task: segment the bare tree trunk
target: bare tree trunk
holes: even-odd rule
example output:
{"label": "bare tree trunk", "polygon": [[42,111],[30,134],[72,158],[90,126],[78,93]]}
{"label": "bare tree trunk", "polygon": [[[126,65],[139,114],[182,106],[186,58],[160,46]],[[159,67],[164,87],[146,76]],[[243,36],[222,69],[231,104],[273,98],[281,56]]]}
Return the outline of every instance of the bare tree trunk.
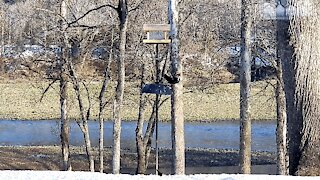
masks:
{"label": "bare tree trunk", "polygon": [[103,84],[100,92],[99,99],[99,113],[98,117],[99,121],[99,172],[102,173],[103,173],[104,169],[104,157],[103,153],[104,149],[104,120],[103,116],[104,106],[104,100],[103,102],[104,93],[106,89],[107,84],[106,77],[106,73],[105,71],[105,75]]}
{"label": "bare tree trunk", "polygon": [[241,17],[241,50],[240,85],[240,172],[244,174],[251,174],[251,127],[250,106],[250,94],[251,72],[251,31],[252,21],[251,12],[252,0],[242,0]]}
{"label": "bare tree trunk", "polygon": [[[298,137],[300,133],[300,129],[295,127],[300,123],[295,116],[296,116],[295,111],[293,114],[292,109],[294,109],[294,101],[295,83],[294,79],[293,52],[293,48],[290,44],[290,35],[289,30],[290,22],[287,20],[278,20],[277,26],[277,30],[278,34],[277,37],[279,37],[278,42],[278,49],[281,50],[278,55],[281,60],[283,73],[283,77],[285,93],[286,104],[287,114],[287,126],[288,138],[290,138],[289,142],[287,142],[289,146],[289,162],[288,166],[293,168],[294,164],[295,159],[299,153],[296,151],[299,146],[297,142],[293,141],[296,137],[298,142],[300,138]],[[294,169],[289,169],[289,174],[294,174]]]}
{"label": "bare tree trunk", "polygon": [[75,91],[79,106],[79,108],[81,116],[81,122],[77,121],[78,124],[83,134],[84,138],[85,145],[88,158],[89,167],[91,172],[94,172],[94,159],[93,159],[91,143],[90,138],[88,125],[88,121],[90,114],[91,103],[89,101],[89,107],[87,111],[87,113],[85,113],[82,97],[80,91],[80,86],[79,81],[77,77],[76,72],[71,61],[68,61],[69,69],[71,73],[70,74],[71,80],[72,78],[73,87]]}
{"label": "bare tree trunk", "polygon": [[174,174],[178,174],[180,175],[185,174],[185,150],[184,129],[184,125],[183,102],[182,98],[183,96],[183,79],[182,64],[181,60],[179,56],[179,47],[180,45],[178,24],[179,20],[179,16],[178,1],[174,0],[169,0],[169,7],[168,14],[169,12],[170,32],[170,36],[172,41],[171,46],[171,73],[173,77],[179,79],[179,82],[175,84],[172,84],[172,88],[173,92],[171,99],[171,103],[172,133],[172,144],[174,152]]}
{"label": "bare tree trunk", "polygon": [[[99,115],[98,115],[100,127],[99,129],[100,129],[99,148],[99,157],[100,165],[99,170],[102,174],[103,172],[103,162],[104,156],[103,158],[104,142],[104,120],[103,115],[104,117],[104,111],[106,103],[105,98],[105,92],[110,79],[109,74],[109,67],[111,63],[111,57],[110,57],[107,63],[104,73],[104,80],[101,89],[99,97]],[[110,54],[112,53],[111,51]]]}
{"label": "bare tree trunk", "polygon": [[[69,119],[67,117],[67,79],[66,68],[67,70],[66,63],[66,58],[68,58],[68,49],[65,48],[67,47],[63,47],[63,51],[59,58],[60,74],[60,108],[61,118],[60,116],[61,124],[61,136],[60,134],[61,140],[62,149],[63,165],[63,170],[71,170],[70,155],[69,147],[70,135]],[[67,9],[66,2],[63,0],[61,2],[60,13],[62,17],[66,18],[67,16]],[[62,38],[61,42],[65,45],[66,40],[65,37],[65,32],[61,31],[64,33],[60,35],[62,36]],[[64,28],[62,24],[60,24],[61,29],[64,30]]]}
{"label": "bare tree trunk", "polygon": [[115,113],[113,129],[113,174],[119,174],[120,172],[120,152],[121,148],[120,148],[121,126],[121,113],[123,97],[124,90],[125,76],[125,64],[124,62],[125,58],[125,54],[127,26],[127,15],[128,17],[127,1],[125,0],[119,0],[118,9],[118,13],[120,21],[120,43],[119,48],[120,54],[119,52],[118,69],[118,80],[116,89],[115,108]]}
{"label": "bare tree trunk", "polygon": [[[147,169],[149,156],[150,154],[151,148],[151,144],[154,130],[157,128],[156,122],[159,117],[158,111],[163,102],[167,100],[166,98],[161,104],[160,101],[160,95],[156,94],[156,99],[153,105],[153,109],[149,119],[148,124],[145,135],[143,133],[144,117],[144,113],[146,102],[146,98],[142,92],[140,92],[140,102],[138,120],[136,131],[136,144],[138,155],[137,174],[145,174]],[[162,75],[161,71],[160,62],[163,60],[159,57],[158,52],[158,44],[156,47],[156,83],[160,83],[162,80]],[[143,64],[141,68],[141,82],[140,87],[142,90],[144,83],[145,65]],[[156,144],[156,155],[157,156],[158,152],[157,147],[157,142]],[[156,174],[158,174],[158,166],[156,165]],[[159,159],[156,157],[156,164],[157,164]],[[156,136],[156,141],[157,139],[157,134]]]}
{"label": "bare tree trunk", "polygon": [[[283,36],[292,42],[286,41],[288,58],[283,59],[283,66],[286,97],[288,122],[289,158],[289,173],[292,175],[307,175],[320,176],[320,139],[320,111],[319,107],[320,99],[320,89],[319,85],[320,79],[320,43],[320,39],[318,35],[320,32],[320,22],[319,18],[320,12],[320,4],[315,0],[307,0],[303,1],[297,0],[291,0],[291,5],[296,9],[290,23],[290,32],[288,26],[284,26]],[[291,43],[294,44],[294,54],[292,51]]]}
{"label": "bare tree trunk", "polygon": [[[277,17],[277,55],[278,57],[277,68],[280,68],[277,73],[278,78],[277,91],[277,114],[278,118],[277,131],[278,169],[278,174],[293,174],[293,170],[289,170],[289,164],[291,168],[294,163],[290,162],[296,158],[294,157],[289,158],[288,150],[292,152],[293,148],[292,140],[288,142],[286,136],[291,137],[296,136],[297,140],[298,142],[300,138],[298,136],[300,130],[296,128],[290,127],[294,124],[299,122],[295,121],[296,117],[295,113],[292,113],[292,109],[294,109],[294,95],[295,89],[293,55],[293,48],[290,44],[290,36],[289,29],[290,23],[289,18],[283,17]],[[285,97],[282,97],[282,87],[285,91]],[[283,5],[288,5],[285,0]],[[284,113],[283,111],[287,111],[289,113]],[[296,151],[294,156],[298,155]],[[286,149],[291,146],[289,150]],[[281,106],[285,105],[285,107]],[[291,145],[288,144],[291,143]]]}
{"label": "bare tree trunk", "polygon": [[[71,170],[70,155],[69,147],[70,135],[69,119],[67,117],[67,82],[66,77],[64,72],[61,72],[60,79],[60,106],[61,118],[60,116],[61,124],[61,136],[60,134],[61,140],[62,149],[63,165],[63,170]],[[62,65],[62,70],[64,66]]]}
{"label": "bare tree trunk", "polygon": [[1,7],[1,19],[3,20],[1,26],[1,56],[4,56],[5,48],[4,49],[5,43],[5,18],[4,11],[4,7]]}
{"label": "bare tree trunk", "polygon": [[70,58],[67,62],[69,71],[69,75],[72,81],[73,87],[75,91],[79,106],[79,110],[81,115],[81,121],[77,121],[78,124],[83,134],[88,160],[89,167],[91,172],[94,172],[94,159],[93,159],[91,143],[90,139],[88,123],[88,119],[90,118],[91,104],[90,95],[88,89],[86,88],[87,92],[87,96],[89,101],[89,106],[85,113],[85,111],[83,101],[80,90],[80,84],[75,67],[74,67],[73,63],[78,61],[79,57],[79,49],[80,45],[79,40],[76,38],[78,37],[74,37],[68,42],[71,46],[70,51]]}
{"label": "bare tree trunk", "polygon": [[277,174],[282,175],[288,175],[288,167],[287,146],[287,131],[286,124],[287,120],[286,119],[285,96],[283,86],[282,73],[280,68],[282,68],[280,63],[277,67],[279,69],[277,73],[278,79],[276,90],[277,113],[277,128],[276,132],[277,150]]}
{"label": "bare tree trunk", "polygon": [[[288,24],[289,19],[280,19],[284,17],[277,17],[277,82],[276,91],[277,113],[277,128],[276,132],[277,150],[277,174],[282,175],[288,175],[289,171],[288,167],[289,159],[287,151],[287,122],[286,101],[284,89],[284,84],[282,68],[282,59],[290,58],[293,55],[287,56],[286,52],[289,41],[289,39],[286,39],[288,36],[284,34],[286,30],[284,29],[288,28],[289,22]],[[283,23],[284,20],[287,23]],[[280,6],[281,4],[277,5]]]}
{"label": "bare tree trunk", "polygon": [[5,35],[4,30],[4,25],[2,25],[1,30],[2,28],[1,37],[1,54],[3,57],[5,50],[5,46],[4,48],[5,44],[5,40],[4,37],[5,37],[4,33]]}
{"label": "bare tree trunk", "polygon": [[8,28],[8,42],[7,42],[10,46],[12,43],[12,33],[13,35],[12,30],[13,26],[12,25],[12,17],[7,18],[9,19]]}
{"label": "bare tree trunk", "polygon": [[144,112],[145,108],[146,100],[143,93],[142,94],[142,89],[144,84],[145,66],[145,64],[142,64],[141,71],[141,82],[140,87],[141,91],[140,94],[140,98],[138,120],[136,130],[136,145],[138,156],[137,169],[136,173],[139,174],[145,174],[146,172],[147,167],[146,166],[146,158],[145,154],[146,150],[144,143],[143,129],[144,119]]}
{"label": "bare tree trunk", "polygon": [[89,167],[91,172],[94,172],[95,171],[94,164],[94,160],[92,152],[91,142],[90,140],[88,124],[87,120],[86,119],[83,123],[83,129],[82,131],[84,136],[86,151],[88,157]]}
{"label": "bare tree trunk", "polygon": [[82,122],[77,121],[78,124],[82,132],[83,133],[86,150],[87,155],[88,159],[89,167],[91,172],[94,172],[94,161],[92,153],[91,141],[90,140],[89,129],[86,115],[85,114],[82,101],[82,96],[81,98],[80,93],[79,84],[74,84],[74,88],[76,92],[79,105],[81,116]]}
{"label": "bare tree trunk", "polygon": [[277,112],[277,127],[276,131],[277,151],[277,174],[282,175],[288,175],[288,166],[287,145],[287,123],[286,108],[284,88],[284,84],[282,78],[282,66],[280,61],[278,61],[277,64],[277,81],[276,92]]}
{"label": "bare tree trunk", "polygon": [[99,144],[99,159],[100,165],[99,170],[102,174],[103,172],[104,167],[103,163],[104,159],[103,153],[104,149],[104,117],[103,119],[105,106],[106,105],[105,94],[107,87],[108,84],[110,79],[109,74],[109,68],[112,60],[113,46],[114,40],[113,33],[113,29],[112,31],[111,44],[111,48],[109,53],[109,57],[104,71],[104,78],[103,82],[99,96],[99,114],[98,116],[100,128],[99,128],[100,133]]}

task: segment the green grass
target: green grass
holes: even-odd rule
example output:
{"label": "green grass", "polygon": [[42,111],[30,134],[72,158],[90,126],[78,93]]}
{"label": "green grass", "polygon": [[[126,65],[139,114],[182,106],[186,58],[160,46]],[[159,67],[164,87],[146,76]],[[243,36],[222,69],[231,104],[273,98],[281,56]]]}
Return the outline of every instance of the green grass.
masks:
{"label": "green grass", "polygon": [[[0,82],[0,118],[5,119],[39,120],[40,119],[58,119],[60,115],[59,104],[59,88],[57,84],[46,93],[41,102],[40,99],[41,95],[48,84],[47,82],[29,82],[24,81],[20,82]],[[239,119],[239,84],[221,84],[204,91],[204,92],[195,90],[191,91],[187,89],[184,95],[184,112],[186,121],[199,121],[228,120]],[[269,86],[264,82],[253,83],[252,89],[251,108],[251,115],[252,119],[264,120],[276,118],[275,111],[275,103],[274,94],[272,86]],[[139,101],[139,90],[136,84],[132,83],[127,83],[124,97],[123,114],[123,119],[130,120],[137,120]],[[91,99],[93,106],[92,119],[97,119],[98,109],[98,95],[101,82],[89,83],[89,88],[92,99]],[[70,98],[68,104],[69,118],[79,118],[78,105],[74,95],[72,88],[70,84],[68,93]],[[160,118],[163,120],[170,120],[170,98],[160,107]],[[106,118],[111,119],[112,115],[112,101],[114,88],[108,87],[107,97],[110,103],[106,106]],[[150,104],[147,109],[147,115],[151,112]],[[88,99],[84,97],[86,106],[88,103]],[[82,92],[83,96],[87,93]]]}

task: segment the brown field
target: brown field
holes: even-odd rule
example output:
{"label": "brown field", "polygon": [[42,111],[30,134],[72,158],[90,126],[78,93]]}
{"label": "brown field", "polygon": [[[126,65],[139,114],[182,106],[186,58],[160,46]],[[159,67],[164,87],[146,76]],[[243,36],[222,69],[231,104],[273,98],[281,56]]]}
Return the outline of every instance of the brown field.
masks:
{"label": "brown field", "polygon": [[[0,98],[2,103],[0,105],[0,118],[5,119],[35,120],[50,119],[58,119],[60,115],[59,106],[59,88],[57,83],[45,93],[42,100],[40,101],[42,95],[49,82],[19,81],[6,81],[0,83]],[[239,119],[239,83],[231,84],[220,84],[203,91],[191,89],[186,89],[184,96],[184,113],[186,121],[202,121],[225,120],[232,120]],[[275,111],[275,103],[273,87],[265,82],[255,82],[252,87],[251,110],[251,115],[252,119],[263,120],[270,120],[276,118]],[[128,120],[136,120],[138,112],[139,94],[137,83],[127,83],[124,98],[123,115],[123,119]],[[96,119],[98,112],[98,95],[101,82],[96,81],[87,83],[89,88],[92,105],[92,115],[91,119]],[[79,118],[78,104],[75,98],[71,84],[69,87],[69,101],[68,106],[69,114],[69,118]],[[160,118],[163,120],[170,120],[170,98],[160,107]],[[109,87],[107,94],[108,104],[106,107],[106,118],[109,119],[112,117],[113,87]],[[83,98],[86,105],[88,105],[87,93],[83,90]],[[150,104],[146,111],[150,113],[151,109]],[[163,99],[168,98],[168,96],[161,98]],[[152,98],[153,94],[148,96]]]}

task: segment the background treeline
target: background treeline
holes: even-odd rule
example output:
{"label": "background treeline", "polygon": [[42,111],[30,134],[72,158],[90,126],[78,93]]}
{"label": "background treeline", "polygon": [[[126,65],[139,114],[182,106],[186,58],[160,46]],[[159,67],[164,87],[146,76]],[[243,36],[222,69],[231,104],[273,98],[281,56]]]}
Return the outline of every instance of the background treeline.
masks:
{"label": "background treeline", "polygon": [[[180,52],[184,65],[184,72],[186,76],[186,86],[195,85],[204,88],[216,83],[238,81],[238,76],[240,49],[240,1],[233,1],[229,0],[219,1],[205,0],[201,1],[189,0],[183,0],[179,2],[180,8],[180,28],[181,48]],[[11,78],[24,77],[37,77],[54,78],[56,70],[56,56],[61,50],[60,46],[61,36],[59,9],[58,1],[49,1],[30,0],[26,1],[1,1],[1,17],[0,21],[1,29],[1,54],[0,71],[2,76]],[[78,52],[80,56],[77,64],[81,64],[81,75],[87,78],[98,79],[103,75],[104,66],[111,53],[113,60],[111,64],[111,78],[117,75],[114,59],[118,58],[119,20],[115,11],[110,7],[104,5],[117,3],[112,1],[70,1],[68,7],[71,13],[68,14],[68,35],[71,41],[79,47]],[[142,39],[146,37],[142,29],[143,24],[167,24],[167,0],[157,0],[141,1],[135,0],[128,3],[130,13],[127,33],[126,58],[126,81],[138,80],[140,64],[147,63],[148,77],[152,80],[155,46],[142,44]],[[261,3],[256,3],[255,8],[255,20],[253,40],[253,76],[257,81],[273,74],[272,66],[275,58],[275,47],[274,22],[263,19],[261,15]],[[167,45],[160,46],[161,56],[167,56]]]}

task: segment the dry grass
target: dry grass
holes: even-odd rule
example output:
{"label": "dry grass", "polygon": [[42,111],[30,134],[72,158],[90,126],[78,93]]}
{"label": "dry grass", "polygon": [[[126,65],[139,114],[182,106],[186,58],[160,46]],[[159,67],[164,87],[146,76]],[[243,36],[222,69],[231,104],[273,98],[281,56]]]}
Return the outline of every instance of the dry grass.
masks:
{"label": "dry grass", "polygon": [[[0,105],[0,118],[5,119],[58,119],[60,115],[59,106],[59,88],[57,84],[46,93],[42,101],[39,100],[48,83],[46,82],[29,82],[24,81],[20,82],[0,82],[0,98],[2,102]],[[239,119],[239,84],[221,84],[204,91],[193,90],[195,91],[189,91],[184,94],[184,110],[186,120],[191,121],[202,121]],[[272,86],[266,86],[266,82],[257,82],[253,84],[252,93],[252,106],[251,110],[253,119],[275,119],[275,103]],[[127,87],[124,98],[124,103],[123,118],[127,120],[137,120],[139,97],[139,90],[136,84],[131,83],[127,83]],[[101,82],[91,82],[89,86],[93,108],[92,115],[93,120],[97,118],[99,102],[97,98]],[[70,118],[79,118],[78,108],[78,104],[76,100],[71,86],[69,86],[69,92],[70,100],[68,105],[69,115]],[[166,120],[170,120],[170,100],[167,100],[161,108],[161,119]],[[106,118],[110,119],[112,115],[111,111],[112,107],[112,96],[114,88],[109,87],[107,94],[110,103],[106,107]],[[146,111],[150,113],[151,107],[149,106]],[[86,98],[85,98],[85,104],[89,104]],[[83,94],[84,98],[86,94],[84,90]]]}

